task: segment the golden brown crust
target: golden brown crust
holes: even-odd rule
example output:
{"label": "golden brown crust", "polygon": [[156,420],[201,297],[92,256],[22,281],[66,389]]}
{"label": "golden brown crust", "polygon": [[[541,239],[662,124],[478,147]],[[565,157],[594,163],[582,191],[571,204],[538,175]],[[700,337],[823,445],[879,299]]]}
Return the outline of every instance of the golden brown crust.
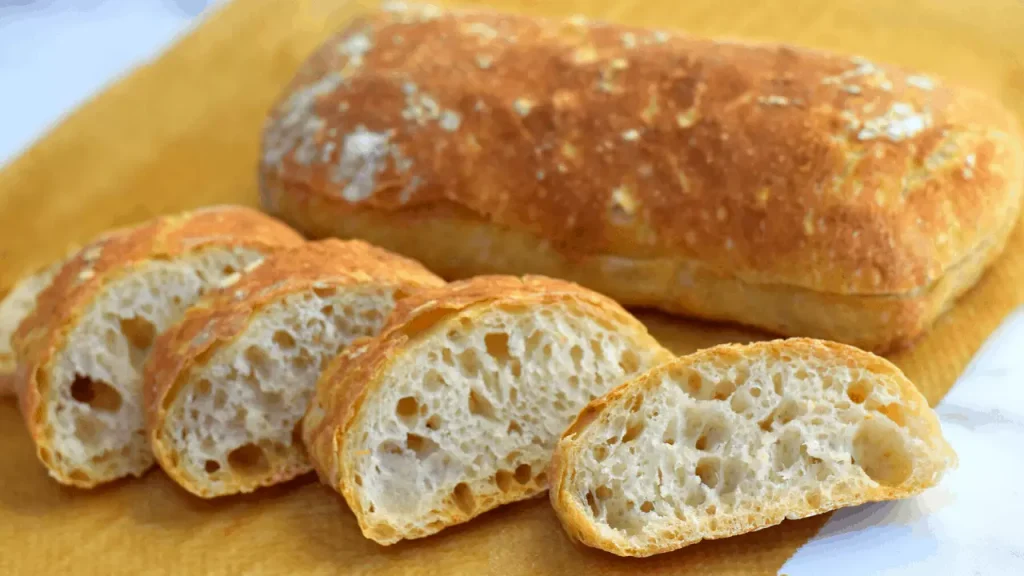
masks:
{"label": "golden brown crust", "polygon": [[[498,13],[406,13],[374,15],[351,26],[309,60],[267,122],[261,176],[265,207],[296,222],[318,218],[301,210],[327,205],[334,219],[454,219],[490,226],[497,238],[507,231],[531,236],[569,264],[599,256],[639,261],[666,259],[701,267],[736,284],[843,295],[915,298],[985,246],[998,248],[997,231],[1009,230],[1019,210],[1024,156],[1015,118],[991,99],[925,77],[863,60],[787,46],[716,41],[575,20],[560,23]],[[503,271],[488,266],[486,249],[460,265],[458,275]],[[654,305],[675,312],[694,313],[667,292],[654,297]],[[422,257],[426,247],[384,244],[387,248],[404,249],[436,270],[443,263]],[[880,333],[871,336],[878,349],[907,335]],[[293,196],[302,196],[307,208],[281,209]],[[727,319],[745,320],[729,309]]]}
{"label": "golden brown crust", "polygon": [[[666,363],[592,401],[565,431],[554,452],[549,472],[552,484],[549,494],[553,506],[565,530],[574,540],[623,556],[648,556],[673,550],[704,540],[727,537],[777,524],[786,519],[798,519],[861,503],[903,498],[918,493],[931,486],[943,470],[957,466],[957,455],[942,436],[938,418],[918,390],[895,365],[880,357],[847,345],[811,339],[794,338],[743,345],[729,344],[713,347]],[[724,520],[705,530],[680,530],[663,539],[654,539],[642,546],[629,543],[626,538],[611,538],[601,532],[578,503],[578,497],[566,488],[574,472],[572,463],[578,452],[584,449],[581,436],[590,425],[600,419],[602,413],[629,404],[635,394],[647,392],[661,385],[666,374],[691,370],[692,366],[707,362],[729,364],[755,354],[765,354],[782,363],[787,356],[805,359],[812,357],[831,365],[861,368],[882,379],[886,387],[895,386],[904,405],[906,423],[914,437],[924,439],[930,451],[906,481],[894,486],[877,484],[845,490],[818,506],[812,506],[800,495],[799,502],[765,502],[761,509],[732,522]]]}
{"label": "golden brown crust", "polygon": [[[445,282],[418,263],[357,240],[344,242],[332,239],[309,243],[276,252],[233,284],[209,295],[191,307],[177,324],[158,337],[146,365],[144,387],[148,435],[157,461],[173,480],[194,494],[204,497],[214,497],[241,490],[242,486],[213,493],[176,464],[178,459],[164,439],[167,412],[196,362],[235,340],[245,329],[258,311],[289,295],[312,290],[357,289],[361,286],[393,287],[398,299],[422,289],[443,286]],[[282,482],[309,470],[304,468],[285,471],[271,478],[258,478],[258,486],[244,486],[245,491]]]}
{"label": "golden brown crust", "polygon": [[[50,464],[53,447],[46,445],[43,430],[45,424],[44,403],[48,393],[50,364],[54,356],[64,345],[64,340],[94,297],[107,285],[142,262],[173,257],[212,246],[271,250],[302,243],[304,239],[291,228],[255,210],[238,206],[218,206],[154,219],[134,227],[108,232],[82,248],[62,266],[50,286],[39,295],[34,312],[22,322],[12,339],[19,363],[15,381],[21,409],[41,461],[49,467],[52,475],[58,473]],[[92,488],[94,481],[57,477],[61,483]]]}
{"label": "golden brown crust", "polygon": [[[358,422],[361,408],[368,394],[381,385],[390,364],[402,355],[403,351],[427,332],[443,323],[446,318],[472,309],[481,312],[492,306],[521,307],[525,310],[548,303],[569,300],[586,307],[601,321],[613,321],[620,326],[634,327],[638,341],[646,340],[651,350],[661,350],[666,360],[672,357],[646,331],[642,324],[612,300],[574,284],[544,277],[482,276],[449,284],[442,288],[421,291],[399,302],[385,327],[377,337],[354,344],[327,367],[317,385],[317,391],[304,424],[303,437],[315,468],[322,480],[343,495],[357,518],[364,535],[383,544],[390,544],[401,538],[415,538],[433,533],[444,527],[436,527],[422,533],[395,536],[393,528],[368,522],[355,493],[358,489],[352,473],[354,457],[346,443],[346,433]],[[529,486],[515,487],[503,495],[501,500],[480,501],[472,514],[453,509],[446,525],[460,523],[501,504],[536,495],[543,490]]]}

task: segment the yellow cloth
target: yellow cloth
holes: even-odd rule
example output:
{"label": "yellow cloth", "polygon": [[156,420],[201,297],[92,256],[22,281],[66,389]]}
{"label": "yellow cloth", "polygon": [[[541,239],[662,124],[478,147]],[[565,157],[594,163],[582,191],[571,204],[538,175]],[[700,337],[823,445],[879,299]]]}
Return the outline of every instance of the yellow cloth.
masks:
{"label": "yellow cloth", "polygon": [[[544,499],[513,505],[428,539],[382,548],[362,538],[353,517],[334,493],[308,478],[249,496],[209,503],[187,495],[159,472],[90,492],[64,489],[46,478],[11,400],[0,402],[0,574],[270,573],[481,574],[666,574],[670,573],[771,574],[824,523],[825,516],[790,523],[745,536],[697,545],[682,551],[638,562],[571,546]],[[7,287],[24,271],[62,254],[67,243],[86,240],[104,229],[172,211],[221,202],[256,204],[256,161],[264,115],[306,54],[361,7],[342,0],[240,0],[220,10],[151,65],[141,68],[83,106],[0,174],[0,286]],[[524,12],[555,14],[579,13],[643,25],[679,28],[696,33],[775,39],[857,53],[948,77],[997,95],[1024,112],[1024,4],[1016,0],[873,0],[749,2],[745,0],[551,0],[491,0],[488,4]],[[914,349],[892,356],[934,404],[947,391],[977,348],[1008,312],[1024,301],[1024,232],[1018,228],[998,265]],[[758,335],[736,328],[692,323],[652,315],[644,316],[656,336],[680,353],[715,343],[755,339]]]}

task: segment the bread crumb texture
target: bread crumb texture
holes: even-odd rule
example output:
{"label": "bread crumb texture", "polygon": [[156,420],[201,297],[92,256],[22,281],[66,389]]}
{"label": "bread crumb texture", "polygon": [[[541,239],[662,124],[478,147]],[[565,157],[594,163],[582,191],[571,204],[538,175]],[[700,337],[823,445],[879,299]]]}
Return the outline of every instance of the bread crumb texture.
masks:
{"label": "bread crumb texture", "polygon": [[622,382],[672,356],[647,334],[643,326],[612,301],[573,285],[540,278],[483,277],[414,295],[402,302],[380,337],[357,348],[325,372],[306,423],[310,449],[322,477],[344,495],[367,537],[383,544],[429,535],[498,506],[542,493],[549,486],[546,471],[557,437],[585,404]]}
{"label": "bread crumb texture", "polygon": [[298,428],[319,375],[330,360],[357,338],[377,335],[398,300],[421,289],[445,284],[419,264],[358,241],[323,240],[276,252],[232,285],[198,302],[178,323],[161,336],[146,368],[150,435],[156,459],[175,481],[199,496],[210,497],[250,491],[289,479],[311,470]]}
{"label": "bread crumb texture", "polygon": [[215,207],[182,214],[158,218],[141,225],[105,234],[64,263],[50,285],[39,294],[39,304],[15,333],[14,343],[20,362],[17,384],[22,410],[41,459],[57,481],[86,488],[127,475],[141,475],[154,461],[144,432],[143,367],[156,336],[178,319],[200,296],[238,278],[238,274],[278,247],[303,241],[301,236],[280,223],[248,208]]}
{"label": "bread crumb texture", "polygon": [[645,556],[675,549],[707,539],[726,537],[850,505],[909,496],[937,483],[944,471],[956,465],[956,456],[942,437],[936,416],[913,385],[889,362],[851,347],[802,339],[743,345],[720,346],[669,362],[590,404],[560,441],[552,468],[552,503],[568,533],[579,541],[620,555]]}

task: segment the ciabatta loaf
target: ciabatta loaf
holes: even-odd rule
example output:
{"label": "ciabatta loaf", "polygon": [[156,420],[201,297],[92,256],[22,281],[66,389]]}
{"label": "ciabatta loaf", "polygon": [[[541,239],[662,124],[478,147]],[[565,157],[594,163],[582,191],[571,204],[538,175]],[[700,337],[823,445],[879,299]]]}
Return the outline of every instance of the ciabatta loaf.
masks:
{"label": "ciabatta loaf", "polygon": [[412,295],[400,302],[380,336],[354,345],[326,369],[304,422],[304,440],[322,480],[344,495],[365,536],[382,544],[430,535],[501,505],[540,494],[548,487],[546,472],[551,451],[562,430],[587,402],[643,371],[671,357],[638,322],[613,301],[576,285],[537,277],[480,277]]}
{"label": "ciabatta loaf", "polygon": [[182,319],[158,338],[146,367],[147,429],[157,462],[177,483],[198,496],[211,497],[244,492],[281,482],[312,470],[297,428],[322,369],[355,338],[376,335],[399,299],[420,289],[443,286],[444,282],[417,263],[358,241],[327,240],[279,251],[228,288],[208,295],[187,311]]}
{"label": "ciabatta loaf", "polygon": [[263,207],[312,236],[356,237],[415,258],[444,277],[530,273],[571,279],[628,305],[657,307],[672,313],[744,323],[787,335],[827,338],[878,351],[910,342],[971,285],[1001,251],[1019,213],[1024,182],[1024,151],[1018,119],[996,100],[924,75],[859,58],[782,45],[696,38],[670,31],[633,28],[578,18],[556,21],[492,12],[448,11],[403,4],[353,23],[309,58],[270,115],[265,129],[261,175]]}
{"label": "ciabatta loaf", "polygon": [[852,347],[805,339],[792,339],[743,346],[727,345],[708,349],[658,367],[588,405],[558,443],[551,469],[551,501],[567,533],[578,541],[622,556],[646,556],[680,548],[707,539],[724,538],[846,506],[913,495],[937,483],[944,471],[956,465],[956,455],[941,435],[938,418],[911,382],[890,362]]}
{"label": "ciabatta loaf", "polygon": [[283,224],[256,211],[240,207],[217,207],[156,219],[133,228],[107,234],[88,245],[63,264],[49,286],[39,293],[35,309],[14,334],[14,348],[19,360],[16,381],[22,411],[39,457],[53,478],[64,484],[89,487],[127,475],[141,475],[153,462],[143,425],[142,369],[155,336],[177,319],[201,294],[237,275],[275,249],[302,243],[302,237]]}

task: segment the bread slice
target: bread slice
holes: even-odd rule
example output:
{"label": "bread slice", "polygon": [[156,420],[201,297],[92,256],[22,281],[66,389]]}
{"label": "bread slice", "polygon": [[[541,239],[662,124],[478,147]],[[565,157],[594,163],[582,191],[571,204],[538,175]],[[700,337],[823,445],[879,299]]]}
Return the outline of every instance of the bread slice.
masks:
{"label": "bread slice", "polygon": [[653,370],[590,403],[559,441],[551,467],[551,503],[569,535],[577,541],[623,556],[646,556],[680,548],[700,541],[731,536],[846,506],[913,495],[937,483],[944,471],[956,465],[956,455],[942,437],[938,420],[918,390],[888,361],[850,346],[806,339],[792,339],[746,345],[722,345],[681,358]]}
{"label": "bread slice", "polygon": [[377,334],[399,299],[424,288],[443,286],[445,282],[417,263],[359,241],[325,240],[277,252],[230,287],[207,296],[186,312],[184,318],[158,338],[146,366],[147,428],[154,454],[161,467],[180,485],[197,496],[210,497],[246,492],[287,480],[311,470],[298,428],[322,368],[354,339]]}
{"label": "bread slice", "polygon": [[52,477],[65,484],[89,487],[127,475],[141,475],[154,461],[144,433],[141,370],[155,335],[171,324],[202,292],[232,278],[276,248],[302,243],[300,235],[277,221],[246,207],[217,207],[156,219],[133,228],[108,234],[86,246],[61,267],[51,284],[39,294],[37,307],[15,332],[14,346],[19,362],[16,383],[22,411],[39,457]]}
{"label": "bread slice", "polygon": [[320,477],[345,497],[365,536],[382,544],[430,535],[506,503],[538,495],[547,489],[546,469],[558,435],[587,402],[636,374],[671,358],[638,321],[611,300],[571,283],[538,277],[489,276],[477,278],[418,293],[401,302],[380,335],[355,347],[330,365],[322,377],[304,424],[304,438]]}
{"label": "bread slice", "polygon": [[0,302],[0,397],[15,394],[13,383],[17,362],[13,347],[12,338],[19,325],[34,310],[38,294],[49,286],[63,262],[58,261],[35,271],[18,281]]}

